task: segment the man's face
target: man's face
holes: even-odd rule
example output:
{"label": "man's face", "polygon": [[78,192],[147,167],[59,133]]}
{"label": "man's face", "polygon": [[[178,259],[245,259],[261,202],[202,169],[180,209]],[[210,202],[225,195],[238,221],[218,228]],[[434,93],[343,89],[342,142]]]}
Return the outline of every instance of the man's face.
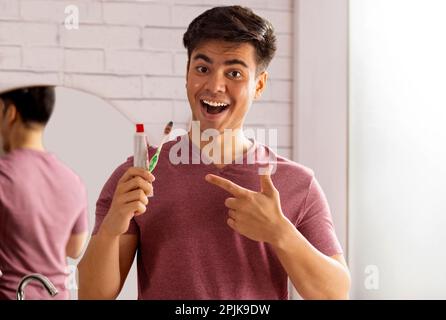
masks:
{"label": "man's face", "polygon": [[201,130],[213,128],[221,132],[225,129],[241,129],[245,118],[254,98],[258,97],[264,89],[267,76],[265,71],[256,77],[255,47],[249,43],[235,43],[211,40],[203,42],[191,54],[187,76],[187,93],[194,121],[200,121]]}

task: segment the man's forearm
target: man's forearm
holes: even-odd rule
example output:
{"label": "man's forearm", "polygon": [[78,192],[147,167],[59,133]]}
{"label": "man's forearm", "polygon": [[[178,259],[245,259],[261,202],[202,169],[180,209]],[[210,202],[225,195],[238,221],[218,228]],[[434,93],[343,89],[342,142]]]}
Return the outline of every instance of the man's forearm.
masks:
{"label": "man's forearm", "polygon": [[99,231],[91,240],[84,256],[78,265],[79,271],[79,299],[114,299],[119,294],[120,288],[119,246],[119,236],[109,236],[100,229]]}
{"label": "man's forearm", "polygon": [[347,268],[339,262],[323,254],[311,245],[288,220],[281,229],[280,235],[275,243],[271,244],[282,265],[286,271],[291,281],[300,295],[305,299],[347,299],[350,287],[350,276]]}

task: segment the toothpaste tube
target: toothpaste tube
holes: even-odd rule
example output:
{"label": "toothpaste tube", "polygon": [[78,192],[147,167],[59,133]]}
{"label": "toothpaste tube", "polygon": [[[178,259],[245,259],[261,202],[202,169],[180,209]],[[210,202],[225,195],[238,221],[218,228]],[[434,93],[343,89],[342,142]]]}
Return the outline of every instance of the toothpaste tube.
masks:
{"label": "toothpaste tube", "polygon": [[148,170],[148,155],[147,138],[144,131],[144,125],[142,124],[136,124],[136,132],[134,136],[134,157],[133,166],[136,167],[142,168],[146,170]]}

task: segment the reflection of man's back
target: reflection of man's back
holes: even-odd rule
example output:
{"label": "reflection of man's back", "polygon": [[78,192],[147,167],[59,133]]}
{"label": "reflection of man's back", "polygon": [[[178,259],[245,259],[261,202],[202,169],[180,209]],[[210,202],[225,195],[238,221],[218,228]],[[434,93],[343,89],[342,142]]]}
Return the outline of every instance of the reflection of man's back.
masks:
{"label": "reflection of man's back", "polygon": [[[45,126],[51,115],[54,103],[54,89],[50,87],[35,87],[31,88],[19,89],[1,94],[1,115],[2,149],[6,152],[0,159],[0,244],[0,267],[3,273],[0,283],[0,299],[15,299],[18,284],[24,276],[35,273],[39,273],[47,277],[55,286],[59,292],[55,299],[68,299],[68,293],[64,285],[67,275],[66,256],[74,257],[83,246],[82,242],[74,248],[73,243],[87,231],[87,204],[85,188],[79,177],[53,154],[46,151],[43,146],[42,137]],[[47,299],[48,295],[40,284],[32,282],[26,287],[26,297],[33,299]]]}

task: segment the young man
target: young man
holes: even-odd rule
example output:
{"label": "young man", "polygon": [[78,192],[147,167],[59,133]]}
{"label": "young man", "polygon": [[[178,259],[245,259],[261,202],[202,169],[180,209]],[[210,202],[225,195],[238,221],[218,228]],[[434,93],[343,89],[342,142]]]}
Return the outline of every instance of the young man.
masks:
{"label": "young man", "polygon": [[[0,159],[0,269],[3,275],[0,281],[0,299],[16,299],[16,291],[21,278],[32,273],[39,273],[49,278],[59,292],[54,299],[69,299],[68,292],[65,286],[67,271],[66,257],[78,258],[87,238],[87,200],[84,186],[78,177],[53,155],[45,151],[42,140],[44,128],[51,115],[55,99],[54,87],[41,86],[10,90],[0,94],[0,114],[1,146],[5,154]],[[26,299],[49,299],[48,294],[40,284],[30,283],[26,290]]]}
{"label": "young man", "polygon": [[[273,151],[267,147],[245,137],[242,130],[245,117],[253,101],[259,97],[265,88],[267,79],[266,69],[276,49],[272,25],[248,9],[237,6],[213,8],[200,15],[190,24],[183,40],[188,52],[186,88],[193,118],[199,125],[201,132],[211,131],[219,134],[213,138],[213,153],[209,158],[203,157],[209,141],[193,141],[193,130],[187,135],[165,145],[153,175],[140,169],[132,167],[132,158],[117,168],[105,185],[97,202],[96,224],[91,242],[79,266],[80,280],[79,297],[86,299],[114,299],[119,294],[137,251],[138,299],[288,299],[287,276],[303,298],[323,299],[327,298],[340,299],[348,297],[350,280],[348,270],[335,234],[326,200],[311,170],[289,160],[273,154],[276,159],[274,174],[258,175],[260,167],[268,162]],[[185,150],[190,159],[198,156],[199,162],[175,163],[178,150]],[[224,131],[233,130],[229,140],[224,138]],[[229,154],[232,161],[222,161]],[[254,163],[247,163],[246,159],[255,159]]]}

